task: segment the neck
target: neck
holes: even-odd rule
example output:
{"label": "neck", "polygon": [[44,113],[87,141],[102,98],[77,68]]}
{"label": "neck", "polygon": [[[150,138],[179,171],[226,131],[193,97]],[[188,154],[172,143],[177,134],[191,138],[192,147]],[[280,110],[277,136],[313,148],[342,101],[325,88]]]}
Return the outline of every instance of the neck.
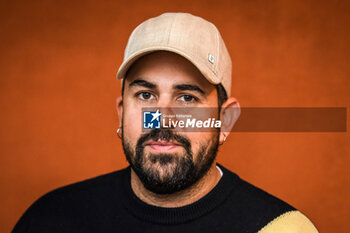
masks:
{"label": "neck", "polygon": [[216,162],[214,162],[206,174],[198,181],[195,184],[188,188],[172,194],[157,194],[150,191],[145,188],[135,172],[131,168],[131,186],[133,191],[137,197],[148,204],[160,207],[167,207],[167,208],[184,206],[196,202],[212,190],[219,181],[221,177],[220,173],[216,167]]}

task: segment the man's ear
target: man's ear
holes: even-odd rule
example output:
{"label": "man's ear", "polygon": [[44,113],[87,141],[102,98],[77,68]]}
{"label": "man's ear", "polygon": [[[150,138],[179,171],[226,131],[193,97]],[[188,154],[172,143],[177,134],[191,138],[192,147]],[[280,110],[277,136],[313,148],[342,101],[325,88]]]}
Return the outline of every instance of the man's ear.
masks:
{"label": "man's ear", "polygon": [[220,135],[220,144],[223,144],[230,133],[241,112],[239,103],[234,97],[230,97],[222,104],[220,113],[220,117],[222,124]]}
{"label": "man's ear", "polygon": [[122,125],[123,109],[123,101],[122,96],[118,96],[116,99],[116,106],[118,117],[118,122],[120,128]]}

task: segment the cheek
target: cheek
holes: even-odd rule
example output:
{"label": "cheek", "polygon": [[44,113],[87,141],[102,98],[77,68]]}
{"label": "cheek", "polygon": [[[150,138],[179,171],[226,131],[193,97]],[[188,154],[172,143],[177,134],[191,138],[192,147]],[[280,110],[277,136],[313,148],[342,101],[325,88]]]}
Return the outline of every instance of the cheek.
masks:
{"label": "cheek", "polygon": [[125,107],[123,113],[123,132],[124,136],[128,141],[133,143],[134,145],[134,141],[138,139],[142,132],[142,130],[141,111],[137,108],[131,108]]}
{"label": "cheek", "polygon": [[212,146],[215,141],[217,136],[217,132],[190,132],[192,133],[187,133],[186,137],[187,136],[190,139],[191,143],[192,150],[194,158],[195,160],[199,151],[203,146],[208,149],[211,145]]}

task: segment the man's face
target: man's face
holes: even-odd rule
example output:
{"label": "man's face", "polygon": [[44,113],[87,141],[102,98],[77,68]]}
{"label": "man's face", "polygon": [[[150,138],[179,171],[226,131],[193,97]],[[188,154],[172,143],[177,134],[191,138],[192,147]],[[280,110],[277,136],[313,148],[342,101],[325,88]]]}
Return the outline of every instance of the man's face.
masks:
{"label": "man's face", "polygon": [[[148,107],[157,108],[193,108],[204,107],[217,108],[217,94],[215,86],[209,83],[192,63],[180,56],[169,52],[156,52],[140,58],[130,69],[124,84],[122,127],[123,148],[129,163],[145,187],[150,191],[161,194],[172,193],[182,190],[192,185],[205,175],[214,162],[218,146],[219,132],[188,132],[169,129],[156,129],[146,132],[142,132],[142,108]],[[218,115],[214,116],[218,120]]]}

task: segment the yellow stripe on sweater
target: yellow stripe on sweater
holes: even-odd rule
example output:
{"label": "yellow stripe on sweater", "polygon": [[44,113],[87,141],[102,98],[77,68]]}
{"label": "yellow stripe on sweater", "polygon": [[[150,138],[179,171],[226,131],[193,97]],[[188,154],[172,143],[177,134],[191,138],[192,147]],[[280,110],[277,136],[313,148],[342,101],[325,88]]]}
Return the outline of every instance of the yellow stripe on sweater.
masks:
{"label": "yellow stripe on sweater", "polygon": [[318,231],[309,219],[304,215],[300,212],[296,210],[292,211],[289,211],[279,216],[274,219],[261,229],[258,233],[318,233]]}

